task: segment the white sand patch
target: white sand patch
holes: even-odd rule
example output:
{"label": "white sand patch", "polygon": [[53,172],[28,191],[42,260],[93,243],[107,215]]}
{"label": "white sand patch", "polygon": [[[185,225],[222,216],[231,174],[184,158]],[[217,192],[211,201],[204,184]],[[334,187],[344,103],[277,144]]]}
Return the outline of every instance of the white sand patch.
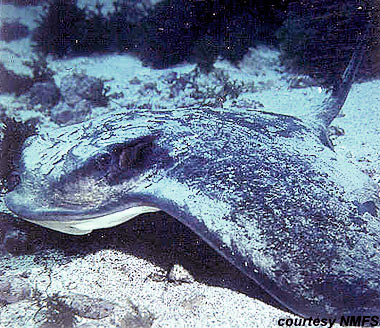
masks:
{"label": "white sand patch", "polygon": [[350,162],[355,164],[360,169],[374,179],[375,181],[380,182],[380,144],[379,140],[380,132],[380,95],[378,91],[380,87],[380,80],[373,81],[359,84],[355,84],[352,88],[340,115],[331,124],[343,129],[345,134],[333,141],[336,143],[335,150],[343,156]]}
{"label": "white sand patch", "polygon": [[[103,250],[93,254],[89,254],[82,258],[76,259],[65,265],[53,265],[50,279],[47,273],[41,270],[33,270],[29,279],[40,291],[44,291],[50,284],[48,291],[50,295],[56,292],[63,294],[83,294],[93,297],[99,297],[111,302],[122,309],[128,308],[131,302],[137,306],[143,311],[148,311],[156,318],[153,323],[152,328],[176,327],[276,327],[279,318],[295,318],[295,317],[253,298],[229,289],[210,286],[197,282],[189,284],[174,285],[166,281],[158,282],[149,278],[151,274],[157,272],[156,266],[146,260],[114,250]],[[13,305],[3,312],[4,323],[9,322],[14,327],[33,327],[32,315],[38,308],[34,306],[28,309],[24,303]],[[122,317],[112,316],[99,321],[109,327],[113,327],[112,323],[118,323]],[[16,309],[22,313],[22,317],[16,316],[16,320],[10,320],[10,315],[15,313]],[[15,322],[21,322],[18,326]]]}

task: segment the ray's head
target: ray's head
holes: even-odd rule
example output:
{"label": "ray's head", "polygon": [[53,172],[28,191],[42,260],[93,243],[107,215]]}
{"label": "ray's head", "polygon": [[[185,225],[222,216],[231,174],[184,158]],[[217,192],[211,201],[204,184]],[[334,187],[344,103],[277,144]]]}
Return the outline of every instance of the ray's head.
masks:
{"label": "ray's head", "polygon": [[71,129],[67,128],[32,137],[26,141],[20,161],[20,181],[16,188],[6,195],[6,204],[9,209],[26,220],[60,231],[72,234],[85,234],[94,229],[114,226],[142,213],[159,210],[143,192],[145,188],[160,178],[164,168],[172,164],[167,151],[159,145],[160,133],[136,130],[122,131],[106,134],[95,129],[91,135],[88,129]]}

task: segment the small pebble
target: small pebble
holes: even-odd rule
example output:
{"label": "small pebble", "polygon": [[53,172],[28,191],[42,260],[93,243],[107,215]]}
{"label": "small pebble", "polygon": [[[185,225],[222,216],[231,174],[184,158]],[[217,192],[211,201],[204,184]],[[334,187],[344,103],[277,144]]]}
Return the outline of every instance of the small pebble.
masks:
{"label": "small pebble", "polygon": [[193,283],[194,279],[192,275],[184,268],[180,265],[179,264],[175,264],[171,269],[168,274],[168,280],[169,282],[180,283]]}

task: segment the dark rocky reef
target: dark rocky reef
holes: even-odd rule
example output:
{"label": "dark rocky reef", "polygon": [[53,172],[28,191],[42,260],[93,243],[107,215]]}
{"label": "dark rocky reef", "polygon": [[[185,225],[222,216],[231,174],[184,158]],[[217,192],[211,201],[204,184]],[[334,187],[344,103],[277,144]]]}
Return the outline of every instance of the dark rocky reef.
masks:
{"label": "dark rocky reef", "polygon": [[249,47],[261,42],[272,44],[276,44],[275,32],[281,25],[284,19],[288,1],[271,0],[267,1],[234,1],[230,0],[202,1],[165,0],[158,3],[151,14],[144,18],[141,24],[142,35],[146,36],[141,45],[141,55],[144,62],[158,68],[165,67],[179,63],[185,60],[191,59],[197,62],[199,54],[203,63],[205,63],[204,53],[210,53],[208,61],[212,64],[217,54],[233,62],[238,62],[247,51]]}
{"label": "dark rocky reef", "polygon": [[54,82],[53,78],[54,72],[49,69],[47,63],[46,59],[42,56],[37,56],[37,57],[23,63],[26,66],[30,68],[32,72],[32,76],[22,74],[18,74],[11,70],[7,68],[4,64],[0,62],[0,93],[12,93],[19,96],[28,92],[35,83],[42,82]]}
{"label": "dark rocky reef", "polygon": [[259,42],[276,43],[275,31],[280,27],[284,19],[288,0],[253,1],[211,0],[201,1],[165,0],[157,3],[154,7],[128,0],[114,2],[115,11],[107,17],[102,14],[100,4],[95,11],[79,8],[74,0],[52,0],[32,36],[36,50],[44,54],[53,54],[59,57],[81,55],[97,52],[122,51],[131,51],[139,56],[147,64],[157,68],[167,67],[188,60],[196,61],[208,70],[219,55],[233,62],[239,61],[251,46]]}
{"label": "dark rocky reef", "polygon": [[291,69],[299,73],[306,74],[330,84],[337,81],[346,67],[356,43],[359,34],[363,32],[369,21],[372,25],[372,38],[370,42],[372,49],[364,66],[366,76],[373,76],[380,71],[379,58],[380,6],[376,0],[315,0],[311,1],[293,0],[246,0],[234,1],[230,0],[204,1],[162,0],[154,6],[128,0],[121,0],[114,3],[115,11],[106,16],[102,13],[100,4],[93,10],[79,8],[74,0],[51,0],[33,35],[34,45],[37,51],[43,54],[52,54],[59,57],[111,52],[129,52],[138,56],[147,65],[157,68],[164,68],[187,61],[196,62],[203,71],[209,72],[218,56],[227,59],[233,63],[238,63],[250,47],[263,43],[280,48],[283,62]]}
{"label": "dark rocky reef", "polygon": [[139,20],[145,15],[147,11],[144,7],[138,6],[138,2],[130,0],[114,1],[114,12],[108,16],[103,15],[101,10],[102,6],[98,3],[95,10],[84,9],[77,7],[77,0],[50,0],[44,14],[40,18],[39,25],[35,30],[32,37],[35,49],[42,54],[52,54],[59,57],[68,56],[88,55],[92,53],[99,53],[117,51],[126,51],[130,49],[134,43],[134,29]]}
{"label": "dark rocky reef", "polygon": [[0,28],[0,40],[7,42],[8,42],[21,39],[27,37],[29,34],[29,30],[27,26],[17,21],[12,22],[8,22],[7,21],[3,22]]}
{"label": "dark rocky reef", "polygon": [[0,62],[0,93],[13,93],[18,96],[26,92],[30,89],[33,84],[33,79],[26,75],[20,75],[8,69]]}

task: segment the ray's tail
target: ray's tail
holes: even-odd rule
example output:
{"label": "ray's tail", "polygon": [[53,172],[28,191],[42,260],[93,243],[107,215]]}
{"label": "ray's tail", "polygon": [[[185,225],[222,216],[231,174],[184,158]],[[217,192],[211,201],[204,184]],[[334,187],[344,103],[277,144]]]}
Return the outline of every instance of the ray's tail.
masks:
{"label": "ray's tail", "polygon": [[349,63],[342,76],[339,82],[334,88],[331,94],[317,110],[316,117],[317,124],[321,125],[325,131],[339,113],[345,102],[358,70],[361,65],[364,54],[366,51],[371,28],[368,25],[364,32],[359,33],[356,48],[354,51]]}

